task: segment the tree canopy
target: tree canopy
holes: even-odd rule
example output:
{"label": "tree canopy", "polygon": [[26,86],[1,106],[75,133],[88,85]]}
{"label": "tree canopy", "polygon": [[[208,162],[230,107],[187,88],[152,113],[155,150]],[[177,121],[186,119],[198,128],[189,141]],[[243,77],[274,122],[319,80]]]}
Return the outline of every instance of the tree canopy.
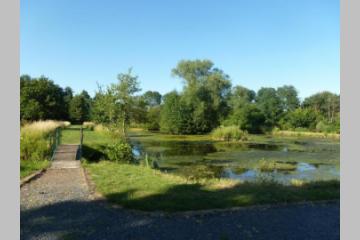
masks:
{"label": "tree canopy", "polygon": [[62,88],[46,77],[32,78],[27,75],[20,76],[20,110],[21,120],[58,119],[69,119],[74,122],[81,122],[89,120],[99,123],[113,125],[125,134],[128,125],[175,134],[202,134],[207,133],[222,125],[232,125],[252,133],[259,133],[270,130],[275,127],[287,130],[306,129],[314,131],[340,132],[340,96],[327,91],[320,92],[307,97],[302,103],[299,98],[297,89],[291,85],[284,85],[277,88],[263,87],[256,92],[241,85],[232,86],[230,77],[222,70],[215,67],[211,60],[182,60],[171,70],[172,76],[182,79],[183,87],[181,91],[172,91],[163,95],[153,89],[140,94],[140,84],[137,76],[132,74],[131,68],[128,72],[118,74],[117,82],[104,87],[99,86],[93,100],[85,90],[75,95],[70,87]]}

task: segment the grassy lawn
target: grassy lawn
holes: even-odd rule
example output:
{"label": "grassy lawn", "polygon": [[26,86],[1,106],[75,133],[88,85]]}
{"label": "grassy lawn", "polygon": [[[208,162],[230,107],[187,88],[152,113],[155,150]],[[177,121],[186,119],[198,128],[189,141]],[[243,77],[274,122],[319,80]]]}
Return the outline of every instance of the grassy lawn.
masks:
{"label": "grassy lawn", "polygon": [[20,161],[20,178],[23,178],[39,170],[46,168],[50,165],[50,162],[48,161]]}
{"label": "grassy lawn", "polygon": [[104,195],[111,202],[116,203],[128,208],[138,209],[148,211],[158,210],[171,211],[197,210],[202,209],[225,208],[237,206],[244,206],[258,204],[291,202],[319,200],[339,199],[340,194],[339,189],[340,184],[338,181],[318,182],[306,184],[299,183],[290,186],[286,186],[270,182],[248,183],[243,183],[231,180],[220,180],[214,179],[195,182],[190,182],[181,177],[163,173],[155,170],[140,166],[123,164],[118,164],[106,161],[97,163],[85,164],[98,191]]}

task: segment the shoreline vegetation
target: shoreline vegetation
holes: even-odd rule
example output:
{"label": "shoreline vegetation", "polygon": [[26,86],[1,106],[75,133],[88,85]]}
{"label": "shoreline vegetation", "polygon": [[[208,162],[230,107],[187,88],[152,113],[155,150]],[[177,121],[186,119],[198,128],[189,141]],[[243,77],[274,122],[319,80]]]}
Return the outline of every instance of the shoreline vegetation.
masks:
{"label": "shoreline vegetation", "polygon": [[126,208],[135,209],[146,211],[165,211],[169,212],[225,208],[263,204],[271,204],[309,201],[330,200],[339,199],[340,195],[340,181],[324,181],[305,183],[298,180],[294,180],[291,185],[287,186],[274,182],[266,181],[260,181],[255,183],[243,182],[225,179],[204,179],[196,181],[190,181],[182,177],[164,173],[146,167],[127,164],[119,164],[107,161],[103,161],[98,163],[83,164],[90,174],[90,178],[96,184],[96,190],[112,203],[118,204]]}
{"label": "shoreline vegetation", "polygon": [[275,130],[271,132],[271,135],[275,136],[290,137],[304,137],[323,138],[330,138],[340,140],[340,134],[336,133],[328,133],[305,131],[278,130]]}

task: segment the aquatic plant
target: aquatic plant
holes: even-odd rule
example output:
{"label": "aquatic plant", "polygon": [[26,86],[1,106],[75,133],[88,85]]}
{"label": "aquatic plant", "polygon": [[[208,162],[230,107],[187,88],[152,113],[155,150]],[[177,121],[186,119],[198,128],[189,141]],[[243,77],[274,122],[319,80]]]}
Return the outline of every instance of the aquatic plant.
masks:
{"label": "aquatic plant", "polygon": [[248,133],[245,131],[240,130],[239,127],[235,126],[228,126],[224,127],[219,127],[212,131],[211,135],[213,139],[217,140],[228,141],[244,141],[248,140]]}

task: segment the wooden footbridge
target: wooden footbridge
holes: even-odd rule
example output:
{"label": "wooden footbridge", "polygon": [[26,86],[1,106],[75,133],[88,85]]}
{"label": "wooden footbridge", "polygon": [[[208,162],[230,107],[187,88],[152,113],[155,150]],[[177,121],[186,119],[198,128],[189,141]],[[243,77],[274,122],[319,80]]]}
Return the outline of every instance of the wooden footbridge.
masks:
{"label": "wooden footbridge", "polygon": [[79,168],[80,166],[80,162],[82,150],[83,134],[83,130],[84,129],[80,128],[80,144],[60,144],[60,133],[61,129],[60,128],[56,130],[56,135],[54,143],[52,159],[51,169],[58,169],[75,168]]}

